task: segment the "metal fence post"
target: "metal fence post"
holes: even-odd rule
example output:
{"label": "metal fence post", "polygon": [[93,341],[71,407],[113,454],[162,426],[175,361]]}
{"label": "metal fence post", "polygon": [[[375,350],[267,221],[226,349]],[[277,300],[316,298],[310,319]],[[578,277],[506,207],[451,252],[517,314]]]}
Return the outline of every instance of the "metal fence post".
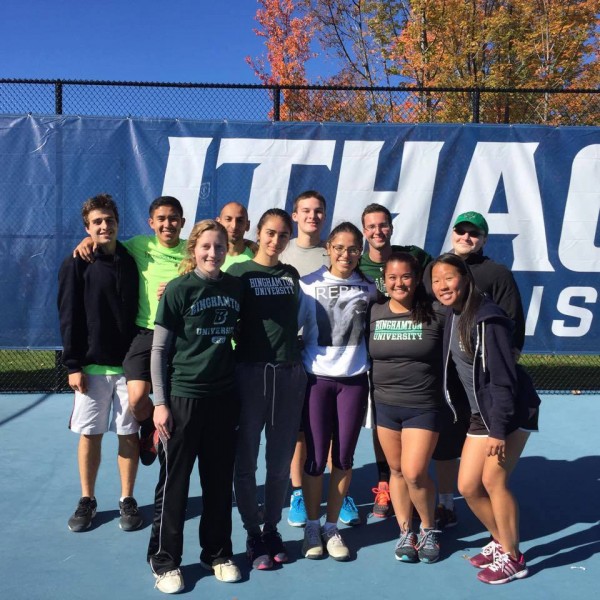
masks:
{"label": "metal fence post", "polygon": [[280,121],[280,101],[281,89],[278,85],[273,88],[273,121]]}
{"label": "metal fence post", "polygon": [[55,83],[55,114],[63,115],[63,84],[61,80],[57,80]]}
{"label": "metal fence post", "polygon": [[472,94],[472,123],[480,123],[480,94],[481,93],[479,88],[474,88]]}

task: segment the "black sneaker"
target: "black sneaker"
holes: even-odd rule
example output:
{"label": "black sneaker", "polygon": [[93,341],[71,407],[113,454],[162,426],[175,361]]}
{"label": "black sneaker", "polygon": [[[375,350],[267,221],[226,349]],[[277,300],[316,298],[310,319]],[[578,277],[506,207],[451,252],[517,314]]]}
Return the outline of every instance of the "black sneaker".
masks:
{"label": "black sneaker", "polygon": [[249,535],[246,544],[246,553],[249,561],[253,568],[259,570],[267,570],[273,568],[273,563],[267,547],[262,538],[262,534],[258,534],[256,535]]}
{"label": "black sneaker", "polygon": [[261,538],[267,548],[269,555],[273,560],[275,562],[280,564],[288,562],[288,558],[287,551],[280,535],[276,528],[272,530],[268,529],[263,531]]}
{"label": "black sneaker", "polygon": [[74,513],[69,519],[68,524],[69,529],[74,532],[79,532],[87,530],[90,527],[92,520],[96,515],[97,503],[95,498],[85,497],[81,497]]}
{"label": "black sneaker", "polygon": [[136,501],[132,496],[123,498],[123,501],[119,501],[120,514],[119,527],[124,531],[132,531],[140,528],[143,523],[143,519],[138,510],[138,506]]}
{"label": "black sneaker", "polygon": [[450,528],[456,526],[458,522],[456,513],[455,509],[449,509],[439,503],[435,510],[435,521],[437,529],[441,530],[446,528]]}
{"label": "black sneaker", "polygon": [[143,465],[148,466],[153,464],[157,457],[158,451],[158,443],[159,439],[158,432],[154,427],[153,423],[147,423],[145,421],[140,430],[140,461]]}

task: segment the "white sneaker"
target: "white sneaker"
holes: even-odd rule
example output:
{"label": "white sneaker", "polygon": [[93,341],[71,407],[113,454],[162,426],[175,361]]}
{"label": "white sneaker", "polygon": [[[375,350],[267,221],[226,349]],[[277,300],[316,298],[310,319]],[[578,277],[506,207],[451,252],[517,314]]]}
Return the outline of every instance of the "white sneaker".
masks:
{"label": "white sneaker", "polygon": [[323,553],[323,548],[320,527],[318,526],[314,526],[306,525],[304,536],[304,540],[302,548],[302,553],[305,558],[312,559],[318,559],[322,557]]}
{"label": "white sneaker", "polygon": [[200,565],[207,570],[212,570],[217,580],[222,582],[233,583],[241,580],[241,573],[237,565],[230,559],[220,562],[219,563],[217,558],[212,565],[202,561],[200,561]]}
{"label": "white sneaker", "polygon": [[160,591],[167,594],[174,594],[184,590],[184,581],[180,569],[176,569],[160,574],[161,575],[153,574],[156,580],[155,587]]}
{"label": "white sneaker", "polygon": [[323,539],[326,544],[327,551],[330,557],[338,561],[344,561],[349,559],[350,557],[349,549],[345,544],[337,528],[333,528],[328,531],[323,530]]}

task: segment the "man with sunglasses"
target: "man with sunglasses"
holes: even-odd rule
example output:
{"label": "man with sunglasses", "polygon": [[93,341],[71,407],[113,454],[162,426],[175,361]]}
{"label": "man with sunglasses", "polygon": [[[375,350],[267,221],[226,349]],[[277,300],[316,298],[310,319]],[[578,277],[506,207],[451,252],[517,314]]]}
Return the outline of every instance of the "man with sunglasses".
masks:
{"label": "man with sunglasses", "polygon": [[[469,265],[478,289],[499,305],[514,322],[513,343],[517,360],[524,344],[525,330],[525,321],[521,297],[516,283],[511,271],[504,265],[496,262],[483,254],[483,249],[488,239],[489,229],[487,221],[479,212],[469,211],[459,215],[454,223],[451,239],[453,252]],[[436,509],[436,521],[439,528],[451,527],[457,524],[457,517],[454,505],[454,492],[456,485],[460,455],[469,423],[470,411],[466,405],[464,414],[460,413],[457,424],[449,423],[440,433],[439,441],[433,455],[435,463],[438,488],[439,503]],[[428,292],[432,297],[430,267],[426,267],[423,280]]]}

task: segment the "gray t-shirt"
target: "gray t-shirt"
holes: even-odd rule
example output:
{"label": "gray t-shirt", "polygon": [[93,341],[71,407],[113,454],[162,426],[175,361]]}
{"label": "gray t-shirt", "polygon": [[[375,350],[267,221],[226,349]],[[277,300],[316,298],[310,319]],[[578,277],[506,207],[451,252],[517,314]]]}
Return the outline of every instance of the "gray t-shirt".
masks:
{"label": "gray t-shirt", "polygon": [[462,344],[459,338],[459,332],[460,314],[452,313],[450,324],[451,328],[450,351],[459,377],[469,401],[471,413],[478,413],[479,409],[476,402],[473,383],[473,361],[470,356],[466,353]]}
{"label": "gray t-shirt", "polygon": [[289,242],[287,247],[281,254],[279,258],[282,263],[291,265],[296,268],[300,275],[302,277],[318,270],[323,266],[329,267],[330,261],[326,251],[324,243],[322,245],[306,248],[298,246],[296,237]]}

